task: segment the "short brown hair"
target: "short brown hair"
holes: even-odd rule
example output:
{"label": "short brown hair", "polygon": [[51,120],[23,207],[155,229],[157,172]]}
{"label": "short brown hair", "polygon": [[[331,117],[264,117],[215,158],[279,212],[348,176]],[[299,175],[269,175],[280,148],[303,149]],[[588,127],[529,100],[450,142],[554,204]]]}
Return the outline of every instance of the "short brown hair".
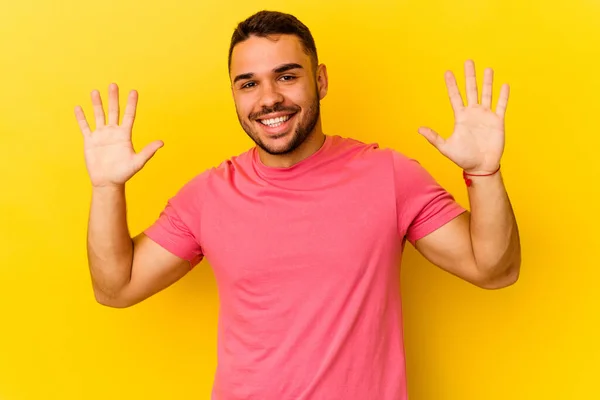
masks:
{"label": "short brown hair", "polygon": [[314,68],[318,63],[318,59],[316,47],[314,39],[308,27],[291,14],[273,11],[262,10],[249,17],[245,20],[239,23],[233,33],[229,49],[228,62],[228,68],[230,68],[233,49],[235,45],[246,40],[252,36],[265,37],[282,34],[291,34],[297,36],[301,42],[305,51],[312,59]]}

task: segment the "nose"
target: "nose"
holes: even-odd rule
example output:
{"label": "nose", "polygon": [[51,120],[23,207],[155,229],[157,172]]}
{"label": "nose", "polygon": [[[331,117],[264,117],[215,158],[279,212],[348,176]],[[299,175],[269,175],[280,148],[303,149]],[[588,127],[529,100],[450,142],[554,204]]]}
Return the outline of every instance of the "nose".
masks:
{"label": "nose", "polygon": [[266,83],[262,85],[260,99],[260,106],[263,108],[271,108],[277,104],[282,103],[284,99],[282,94],[278,90],[277,86],[271,83]]}

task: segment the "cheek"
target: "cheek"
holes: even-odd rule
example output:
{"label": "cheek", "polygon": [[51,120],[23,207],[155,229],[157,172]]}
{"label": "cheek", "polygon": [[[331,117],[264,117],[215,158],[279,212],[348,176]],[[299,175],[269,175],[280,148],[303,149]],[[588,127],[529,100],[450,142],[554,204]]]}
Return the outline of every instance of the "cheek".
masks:
{"label": "cheek", "polygon": [[253,102],[249,100],[247,96],[238,96],[234,98],[235,107],[238,114],[245,118],[253,111]]}
{"label": "cheek", "polygon": [[296,88],[285,93],[283,93],[285,100],[284,99],[285,104],[296,105],[301,107],[304,109],[313,102],[314,96],[313,91],[307,89],[309,88],[301,87],[303,88]]}

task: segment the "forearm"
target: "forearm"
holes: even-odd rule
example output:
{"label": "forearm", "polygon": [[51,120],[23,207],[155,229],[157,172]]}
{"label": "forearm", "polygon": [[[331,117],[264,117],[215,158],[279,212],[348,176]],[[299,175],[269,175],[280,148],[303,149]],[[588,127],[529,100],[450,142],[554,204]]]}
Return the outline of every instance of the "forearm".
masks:
{"label": "forearm", "polygon": [[96,296],[112,297],[130,281],[133,255],[133,246],[127,224],[125,191],[124,186],[113,187],[93,188],[88,228],[88,261]]}
{"label": "forearm", "polygon": [[480,177],[471,177],[473,185],[468,188],[469,200],[471,208],[470,229],[473,251],[477,266],[486,276],[493,277],[517,274],[520,266],[520,242],[518,228],[512,207],[502,179],[501,173],[499,172],[492,176]]}

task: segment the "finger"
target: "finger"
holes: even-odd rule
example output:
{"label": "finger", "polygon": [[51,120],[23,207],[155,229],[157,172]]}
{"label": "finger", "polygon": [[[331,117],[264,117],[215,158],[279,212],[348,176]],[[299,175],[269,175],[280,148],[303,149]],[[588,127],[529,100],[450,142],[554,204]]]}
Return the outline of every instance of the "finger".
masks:
{"label": "finger", "polygon": [[97,90],[93,90],[91,94],[92,103],[95,117],[96,129],[105,125],[105,118],[103,106],[100,94]]}
{"label": "finger", "polygon": [[88,136],[92,133],[88,123],[85,116],[83,109],[79,106],[75,106],[75,116],[81,131],[84,136]]}
{"label": "finger", "polygon": [[471,60],[467,60],[465,63],[465,78],[467,103],[469,106],[474,105],[478,103],[478,93],[474,62]]}
{"label": "finger", "polygon": [[132,90],[129,95],[123,118],[122,125],[123,126],[130,130],[133,128],[134,120],[135,120],[138,98],[138,94],[136,90]]}
{"label": "finger", "polygon": [[504,84],[501,88],[499,97],[496,108],[496,113],[499,117],[504,118],[506,112],[508,100],[509,98],[510,88],[508,84]]}
{"label": "finger", "polygon": [[144,167],[147,162],[154,156],[158,149],[160,149],[165,144],[161,141],[154,141],[143,148],[140,152],[136,154],[135,159],[136,157],[136,169],[138,170]]}
{"label": "finger", "polygon": [[450,71],[445,72],[445,79],[449,98],[454,112],[456,112],[464,107],[463,99],[462,99],[454,74]]}
{"label": "finger", "polygon": [[441,147],[445,144],[445,141],[441,136],[431,129],[426,127],[422,127],[418,129],[418,131],[422,136],[424,136],[427,141],[439,150],[441,151]]}
{"label": "finger", "polygon": [[491,108],[492,101],[493,83],[493,71],[491,68],[487,68],[484,73],[484,77],[482,89],[481,102],[482,106],[486,108]]}
{"label": "finger", "polygon": [[109,94],[108,117],[108,125],[118,125],[119,121],[119,93],[117,84],[112,83],[109,87]]}

